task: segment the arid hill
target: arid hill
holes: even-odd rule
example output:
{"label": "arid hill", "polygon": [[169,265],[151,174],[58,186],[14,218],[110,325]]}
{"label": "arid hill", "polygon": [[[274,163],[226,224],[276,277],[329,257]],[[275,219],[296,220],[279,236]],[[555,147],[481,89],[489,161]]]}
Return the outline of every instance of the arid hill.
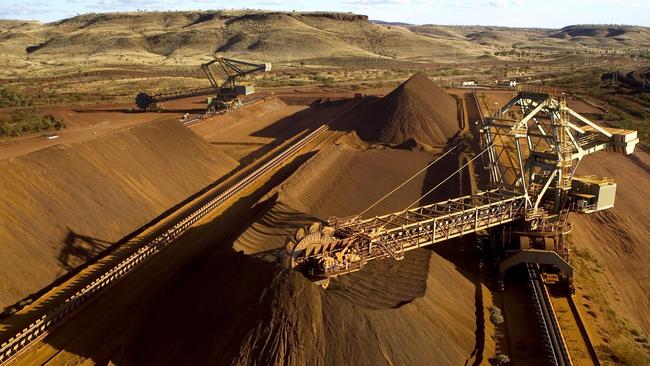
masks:
{"label": "arid hill", "polygon": [[619,50],[629,47],[648,47],[650,43],[650,28],[637,26],[573,25],[558,29],[528,28],[514,28],[487,26],[464,26],[414,25],[406,27],[414,32],[442,38],[465,40],[475,44],[505,48],[511,47],[523,50],[539,50],[556,51],[565,50],[571,52],[575,50],[569,48],[578,46],[580,51],[591,52],[598,52],[597,48]]}
{"label": "arid hill", "polygon": [[552,53],[580,52],[601,53],[608,49],[642,48],[650,46],[650,29],[642,27],[605,26],[572,26],[561,29],[523,29],[480,26],[446,26],[375,22],[369,21],[366,16],[353,14],[244,11],[188,11],[182,12],[157,12],[86,14],[46,24],[32,21],[0,20],[0,51],[7,67],[38,64],[52,66],[76,65],[85,57],[100,65],[140,64],[159,65],[197,64],[208,59],[215,52],[230,56],[275,62],[300,62],[304,64],[339,64],[347,62],[358,62],[448,61],[460,58],[467,61],[488,57],[507,59],[511,56],[503,50],[541,50]]}
{"label": "arid hill", "polygon": [[618,41],[624,41],[643,40],[647,41],[650,34],[650,30],[644,27],[607,25],[574,25],[565,27],[552,35],[554,37],[568,39],[586,38],[599,39],[612,39]]}
{"label": "arid hill", "polygon": [[[157,60],[182,57],[208,57],[215,52],[230,55],[246,55],[250,58],[273,61],[301,60],[306,62],[326,58],[362,58],[415,59],[425,56],[431,57],[447,46],[446,42],[417,34],[403,28],[382,27],[369,22],[365,16],[323,13],[241,12],[183,12],[87,14],[47,24],[27,23],[23,25],[0,26],[0,50],[17,57],[45,58],[59,55],[66,58],[73,54],[98,57],[113,56],[152,58]],[[464,53],[474,53],[470,50]]]}

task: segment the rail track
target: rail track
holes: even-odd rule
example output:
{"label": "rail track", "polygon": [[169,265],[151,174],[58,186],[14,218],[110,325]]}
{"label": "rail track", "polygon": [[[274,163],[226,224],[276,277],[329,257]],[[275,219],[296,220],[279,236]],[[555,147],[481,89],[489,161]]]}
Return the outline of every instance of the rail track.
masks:
{"label": "rail track", "polygon": [[[529,297],[536,316],[536,321],[542,341],[546,357],[545,364],[560,366],[569,365],[600,365],[599,361],[578,310],[571,295],[563,291],[561,295],[551,296],[550,286],[543,280],[538,264],[527,264],[526,272],[528,286],[530,291]],[[474,89],[470,94],[478,112],[479,121],[481,126],[485,124],[484,109],[477,93]],[[556,306],[563,310],[559,318]]]}
{"label": "rail track", "polygon": [[[73,315],[103,290],[113,285],[131,273],[185,233],[191,226],[217,208],[252,185],[270,172],[281,166],[309,144],[313,142],[328,129],[328,125],[323,125],[282,151],[265,163],[214,197],[208,197],[197,206],[184,211],[174,223],[155,235],[150,236],[138,243],[138,248],[130,254],[105,270],[83,279],[86,284],[53,306],[37,319],[18,329],[11,329],[0,336],[9,338],[4,339],[0,347],[0,364],[7,364],[29,349],[35,342],[43,338]],[[36,302],[31,304],[38,308],[44,305]],[[75,276],[68,281],[80,281]]]}
{"label": "rail track", "polygon": [[[590,341],[583,323],[570,294],[564,294],[553,299],[548,285],[544,282],[537,264],[527,264],[527,273],[534,307],[536,311],[537,321],[542,338],[547,357],[546,362],[550,365],[560,366],[585,365],[600,365],[594,348]],[[553,304],[557,305],[560,300],[572,309],[566,313],[572,319],[561,322],[558,318],[556,308]],[[567,323],[572,324],[580,336],[571,338],[569,343],[562,330],[563,326],[567,328]],[[580,355],[571,355],[572,350]]]}
{"label": "rail track", "polygon": [[[184,126],[189,127],[194,125],[206,121],[208,118],[216,116],[223,115],[234,111],[230,110],[223,110],[212,114],[205,114],[189,119],[180,121]],[[256,97],[241,104],[237,109],[243,108],[262,101],[267,100],[267,96],[259,96],[261,97]]]}
{"label": "rail track", "polygon": [[569,366],[573,365],[567,348],[565,340],[556,317],[554,309],[551,303],[549,294],[542,278],[537,264],[527,264],[527,273],[532,294],[533,303],[536,313],[538,325],[540,330],[547,356],[546,362],[551,365],[560,366]]}

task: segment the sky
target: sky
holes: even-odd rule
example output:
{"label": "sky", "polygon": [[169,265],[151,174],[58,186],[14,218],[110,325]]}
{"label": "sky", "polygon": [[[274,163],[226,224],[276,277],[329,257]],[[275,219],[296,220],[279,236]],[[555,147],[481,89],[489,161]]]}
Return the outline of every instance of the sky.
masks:
{"label": "sky", "polygon": [[533,27],[556,28],[574,24],[625,24],[650,26],[650,0],[238,0],[89,0],[0,0],[0,19],[32,19],[48,22],[86,13],[146,10],[253,9],[295,11],[329,11],[350,12],[368,15],[370,19],[417,24],[492,25],[522,27]]}

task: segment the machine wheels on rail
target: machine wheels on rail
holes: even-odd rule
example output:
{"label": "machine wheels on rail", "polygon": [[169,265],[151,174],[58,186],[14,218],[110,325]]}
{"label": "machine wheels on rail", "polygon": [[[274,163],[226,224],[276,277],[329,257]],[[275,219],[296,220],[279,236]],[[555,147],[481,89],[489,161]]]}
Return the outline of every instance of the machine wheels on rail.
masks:
{"label": "machine wheels on rail", "polygon": [[209,100],[206,112],[206,114],[211,115],[219,114],[238,109],[242,106],[241,100],[237,98],[230,100],[225,100],[213,99]]}
{"label": "machine wheels on rail", "polygon": [[228,110],[228,106],[225,102],[221,101],[210,101],[208,105],[206,112],[206,114],[211,115],[218,114]]}

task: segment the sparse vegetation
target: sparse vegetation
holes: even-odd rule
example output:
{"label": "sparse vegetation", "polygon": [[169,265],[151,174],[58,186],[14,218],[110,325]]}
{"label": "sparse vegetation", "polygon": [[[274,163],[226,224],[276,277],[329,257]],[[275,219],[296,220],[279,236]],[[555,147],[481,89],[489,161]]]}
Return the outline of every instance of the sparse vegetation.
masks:
{"label": "sparse vegetation", "polygon": [[17,92],[11,88],[5,87],[0,86],[0,108],[13,107],[19,107],[31,106],[35,103],[32,98],[23,94]]}
{"label": "sparse vegetation", "polygon": [[596,69],[572,73],[563,75],[555,80],[553,80],[553,84],[567,89],[582,98],[587,98],[594,101],[605,109],[604,120],[613,127],[637,130],[640,138],[640,147],[646,150],[650,150],[650,95],[646,92],[635,91],[623,84],[610,81],[601,81],[601,75],[608,70]]}
{"label": "sparse vegetation", "polygon": [[491,359],[496,365],[500,366],[509,364],[511,360],[510,360],[509,356],[508,356],[504,354],[500,354],[495,357]]}
{"label": "sparse vegetation", "polygon": [[21,135],[29,133],[48,131],[55,131],[64,128],[64,124],[51,116],[45,116],[40,114],[38,109],[33,107],[27,108],[19,108],[14,110],[9,113],[0,115],[0,136],[8,137]]}
{"label": "sparse vegetation", "polygon": [[608,347],[612,354],[614,360],[626,366],[641,366],[650,364],[650,356],[649,356],[638,348],[633,342],[625,339],[618,339]]}
{"label": "sparse vegetation", "polygon": [[490,319],[493,324],[498,325],[504,323],[504,318],[502,314],[501,309],[495,306],[491,306],[493,307],[490,307]]}
{"label": "sparse vegetation", "polygon": [[39,109],[35,105],[37,104],[34,98],[28,95],[7,87],[0,87],[0,108],[5,108],[0,114],[0,136],[5,137],[12,137],[30,133],[59,130],[64,127],[63,123],[50,116],[42,115]]}
{"label": "sparse vegetation", "polygon": [[586,307],[586,312],[599,326],[599,333],[607,345],[598,349],[601,357],[610,358],[616,363],[624,365],[646,365],[650,363],[650,346],[646,335],[618,313],[611,302],[611,285],[606,276],[605,269],[593,253],[589,250],[578,245],[572,244],[573,252],[573,263],[576,269],[576,284],[583,288]]}

